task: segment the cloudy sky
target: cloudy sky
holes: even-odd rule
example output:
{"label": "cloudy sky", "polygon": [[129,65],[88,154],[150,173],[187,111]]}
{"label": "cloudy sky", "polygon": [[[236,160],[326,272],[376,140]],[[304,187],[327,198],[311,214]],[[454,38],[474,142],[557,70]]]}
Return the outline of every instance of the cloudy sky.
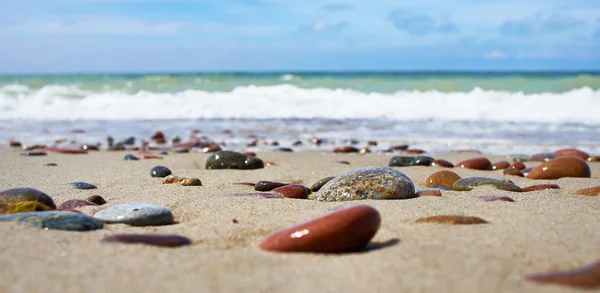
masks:
{"label": "cloudy sky", "polygon": [[600,0],[431,0],[409,1],[384,0],[149,0],[0,0],[0,72],[17,73],[52,72],[207,71],[377,70],[586,70],[600,69]]}

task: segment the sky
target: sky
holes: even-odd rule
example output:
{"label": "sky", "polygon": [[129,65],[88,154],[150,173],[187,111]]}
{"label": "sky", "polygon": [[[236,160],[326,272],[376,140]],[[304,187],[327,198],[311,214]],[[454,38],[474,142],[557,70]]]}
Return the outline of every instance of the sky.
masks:
{"label": "sky", "polygon": [[384,0],[142,0],[0,0],[0,73],[140,72],[211,71],[351,71],[455,70],[600,70],[600,0],[431,0],[409,1]]}

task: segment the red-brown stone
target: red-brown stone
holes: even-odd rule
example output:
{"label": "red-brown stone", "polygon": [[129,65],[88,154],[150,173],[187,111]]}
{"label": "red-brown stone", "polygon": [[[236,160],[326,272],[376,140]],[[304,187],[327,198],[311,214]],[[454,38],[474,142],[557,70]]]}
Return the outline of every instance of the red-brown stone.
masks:
{"label": "red-brown stone", "polygon": [[431,166],[436,166],[449,168],[453,168],[454,166],[455,165],[450,162],[442,159],[435,159],[431,164]]}
{"label": "red-brown stone", "polygon": [[595,186],[597,187],[593,187],[581,189],[575,192],[575,194],[579,195],[592,196],[596,196],[600,195],[600,186]]}
{"label": "red-brown stone", "polygon": [[70,149],[66,148],[54,147],[47,146],[43,148],[44,151],[51,152],[67,154],[86,154],[88,153],[87,150],[79,149]]}
{"label": "red-brown stone", "polygon": [[558,155],[559,156],[573,156],[578,157],[584,160],[587,160],[590,156],[589,154],[583,151],[577,149],[571,148],[567,149],[563,149],[555,151],[554,154]]}
{"label": "red-brown stone", "polygon": [[533,179],[557,179],[565,177],[591,177],[591,172],[590,168],[585,161],[578,157],[570,156],[565,156],[556,158],[544,163],[537,167],[528,174],[526,178]]}
{"label": "red-brown stone", "polygon": [[445,170],[443,170],[434,173],[427,178],[425,182],[425,186],[443,186],[452,189],[452,186],[456,181],[461,179],[461,176],[460,176],[454,172]]}
{"label": "red-brown stone", "polygon": [[353,146],[341,146],[333,149],[333,152],[336,153],[351,153],[360,152],[358,151],[360,150]]}
{"label": "red-brown stone", "polygon": [[535,185],[522,188],[522,192],[528,192],[541,190],[550,189],[560,189],[560,186],[556,184],[537,184],[539,185]]}
{"label": "red-brown stone", "polygon": [[271,190],[273,192],[279,193],[283,195],[284,197],[289,198],[304,199],[308,198],[310,191],[306,186],[298,184],[290,184],[284,186],[278,187]]}
{"label": "red-brown stone", "polygon": [[509,168],[514,168],[518,170],[522,170],[526,168],[526,166],[521,162],[515,162],[508,167]]}
{"label": "red-brown stone", "polygon": [[455,168],[464,168],[468,169],[485,170],[492,170],[492,167],[493,168],[491,163],[487,158],[483,157],[477,157],[479,158],[475,158],[464,160],[460,162],[455,165]]}
{"label": "red-brown stone", "polygon": [[564,286],[585,289],[595,289],[600,288],[600,260],[586,266],[572,270],[533,274],[525,277],[527,280],[538,283],[543,283]]}
{"label": "red-brown stone", "polygon": [[510,165],[510,163],[506,161],[500,161],[495,163],[494,163],[492,167],[493,170],[499,170],[508,168]]}

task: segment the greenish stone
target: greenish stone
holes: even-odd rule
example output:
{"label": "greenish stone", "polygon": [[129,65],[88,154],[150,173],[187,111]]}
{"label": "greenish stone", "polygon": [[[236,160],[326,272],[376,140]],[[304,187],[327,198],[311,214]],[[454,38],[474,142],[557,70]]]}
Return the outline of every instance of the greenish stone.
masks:
{"label": "greenish stone", "polygon": [[415,190],[413,182],[403,173],[393,168],[381,166],[367,167],[356,169],[333,179],[324,185],[316,194],[315,199],[321,201],[341,201],[371,199],[407,199],[415,196]]}
{"label": "greenish stone", "polygon": [[483,177],[470,177],[464,178],[458,180],[453,184],[452,189],[458,191],[469,191],[477,187],[484,186],[492,186],[499,190],[503,190],[516,192],[520,192],[522,191],[520,187],[512,183],[504,181],[499,179]]}
{"label": "greenish stone", "polygon": [[0,215],[0,222],[5,221],[9,221],[16,222],[23,225],[32,227],[53,229],[57,230],[80,231],[85,231],[101,229],[103,228],[102,222],[92,217],[82,214],[73,212],[53,211],[42,211],[40,212],[32,212],[4,215]]}
{"label": "greenish stone", "polygon": [[335,176],[329,176],[331,177],[326,177],[321,179],[310,186],[310,190],[313,192],[317,192],[318,191],[328,182],[335,178]]}
{"label": "greenish stone", "polygon": [[[33,188],[12,188],[0,192],[0,214],[20,212],[51,209],[56,209],[56,206],[52,198],[43,192]],[[42,204],[40,205],[32,204],[33,201]]]}
{"label": "greenish stone", "polygon": [[255,169],[264,168],[264,164],[262,160],[256,157],[236,152],[230,151],[217,151],[208,157],[206,163],[206,169]]}
{"label": "greenish stone", "polygon": [[430,166],[431,164],[434,160],[434,158],[427,156],[395,156],[390,159],[388,166],[392,167],[396,167],[417,166]]}

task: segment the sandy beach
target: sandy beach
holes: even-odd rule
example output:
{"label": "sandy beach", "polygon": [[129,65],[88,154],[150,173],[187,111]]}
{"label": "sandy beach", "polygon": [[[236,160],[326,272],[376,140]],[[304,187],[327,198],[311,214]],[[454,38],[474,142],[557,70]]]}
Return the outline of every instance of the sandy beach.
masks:
{"label": "sandy beach", "polygon": [[[502,171],[452,170],[462,176],[485,176],[510,180],[522,187],[543,183],[556,183],[562,188],[522,193],[508,192],[485,187],[469,191],[442,191],[442,197],[429,196],[405,200],[369,200],[346,202],[321,202],[310,200],[237,197],[232,195],[254,191],[252,187],[232,183],[265,180],[300,183],[308,186],[325,176],[336,176],[362,166],[386,166],[392,154],[334,154],[329,152],[259,153],[258,157],[277,164],[256,170],[205,170],[204,166],[208,153],[169,154],[162,160],[123,161],[124,152],[91,152],[86,155],[49,154],[42,157],[23,157],[18,149],[1,148],[2,163],[0,188],[29,187],[37,188],[51,196],[57,204],[69,199],[84,199],[97,193],[108,201],[108,205],[81,209],[88,215],[108,206],[131,202],[147,202],[168,207],[175,215],[176,224],[167,226],[135,227],[122,224],[107,224],[104,229],[91,232],[71,232],[31,228],[12,223],[0,223],[0,292],[430,292],[568,292],[577,290],[550,285],[540,285],[523,280],[523,276],[533,273],[576,268],[600,259],[599,243],[600,201],[595,197],[572,195],[575,190],[600,185],[600,163],[590,163],[593,178],[564,178],[556,180],[536,180],[504,175]],[[347,254],[275,253],[260,250],[257,245],[270,232],[326,214],[339,207],[366,204],[378,209],[382,218],[381,227],[365,252]],[[159,248],[150,246],[100,243],[103,237],[115,233],[148,233],[177,234],[192,239],[193,245],[177,248]],[[160,179],[151,177],[147,171],[154,165],[166,165],[177,175],[201,178],[203,186],[162,185]],[[482,225],[451,225],[414,223],[419,218],[434,215],[463,215],[480,217],[490,222]],[[444,167],[402,167],[397,169],[409,176],[418,189],[424,189],[425,178]],[[94,190],[78,190],[62,184],[72,181],[85,181],[99,186]],[[434,156],[454,163],[477,154],[450,154]],[[503,195],[512,197],[516,202],[484,201],[478,196]],[[492,162],[507,159],[500,156],[487,156]],[[333,160],[348,160],[352,165],[336,164]],[[537,162],[526,162],[527,167],[541,164]],[[44,165],[56,162],[54,167]]]}

